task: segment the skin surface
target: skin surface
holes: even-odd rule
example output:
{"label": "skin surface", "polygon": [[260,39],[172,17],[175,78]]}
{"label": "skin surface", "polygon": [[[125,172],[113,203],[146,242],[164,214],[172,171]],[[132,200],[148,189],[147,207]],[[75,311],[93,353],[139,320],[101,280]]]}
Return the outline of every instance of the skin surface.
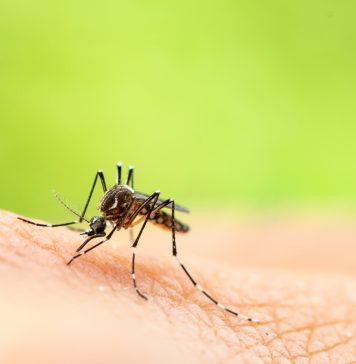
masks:
{"label": "skin surface", "polygon": [[148,227],[137,249],[137,279],[140,290],[150,298],[147,302],[139,298],[132,287],[131,276],[131,253],[128,233],[124,231],[115,234],[111,241],[77,260],[69,267],[65,264],[84,239],[79,234],[66,228],[42,228],[20,222],[13,213],[0,212],[0,363],[123,363],[356,363],[356,227],[344,220],[331,224],[327,221],[279,220],[275,218],[237,222],[237,217],[208,219],[191,223],[192,233],[177,236],[178,254],[199,283],[223,304],[260,320],[262,324],[252,324],[229,315],[207,300],[189,281],[171,255],[170,234],[155,227]]}

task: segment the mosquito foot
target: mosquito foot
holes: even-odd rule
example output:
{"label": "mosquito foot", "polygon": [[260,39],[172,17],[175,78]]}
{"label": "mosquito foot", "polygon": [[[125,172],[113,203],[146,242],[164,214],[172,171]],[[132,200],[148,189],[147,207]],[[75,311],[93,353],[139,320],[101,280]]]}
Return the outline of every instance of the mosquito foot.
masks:
{"label": "mosquito foot", "polygon": [[136,291],[137,293],[142,299],[147,300],[148,300],[148,298],[140,292],[138,288],[136,288]]}

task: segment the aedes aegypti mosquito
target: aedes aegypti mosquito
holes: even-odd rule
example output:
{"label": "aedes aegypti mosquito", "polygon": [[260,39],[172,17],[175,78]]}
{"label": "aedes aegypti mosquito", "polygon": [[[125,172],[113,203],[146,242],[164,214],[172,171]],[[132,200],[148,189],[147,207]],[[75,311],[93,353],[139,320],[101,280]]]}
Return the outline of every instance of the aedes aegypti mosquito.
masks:
{"label": "aedes aegypti mosquito", "polygon": [[[177,260],[180,266],[191,282],[198,290],[217,306],[231,314],[251,322],[259,323],[259,320],[243,315],[227,307],[220,303],[203,289],[195,280],[177,255],[176,233],[185,233],[189,231],[189,226],[175,219],[175,211],[190,212],[186,208],[176,204],[172,198],[165,200],[159,199],[160,195],[160,191],[156,191],[150,195],[143,194],[134,190],[134,168],[130,165],[125,184],[121,183],[122,166],[120,162],[117,165],[117,179],[115,185],[108,190],[103,173],[100,169],[96,174],[87,200],[81,215],[76,212],[59,199],[62,204],[75,215],[79,217],[79,220],[58,224],[51,225],[38,223],[19,217],[24,222],[43,227],[55,227],[71,225],[81,223],[84,219],[89,225],[89,229],[80,235],[86,235],[86,240],[78,247],[75,255],[68,261],[67,266],[76,259],[96,248],[110,239],[114,233],[122,228],[127,229],[143,222],[139,231],[132,245],[132,269],[131,273],[132,277],[133,285],[138,295],[144,299],[148,298],[141,293],[137,286],[135,270],[135,262],[136,248],[148,221],[171,230],[172,242],[172,254]],[[101,216],[95,216],[88,221],[85,217],[86,212],[99,177],[104,194],[98,206]],[[105,238],[84,251],[83,248],[92,240],[97,238]],[[111,231],[107,234],[105,233],[108,222],[112,227]],[[166,209],[170,210],[171,214],[166,213]]]}

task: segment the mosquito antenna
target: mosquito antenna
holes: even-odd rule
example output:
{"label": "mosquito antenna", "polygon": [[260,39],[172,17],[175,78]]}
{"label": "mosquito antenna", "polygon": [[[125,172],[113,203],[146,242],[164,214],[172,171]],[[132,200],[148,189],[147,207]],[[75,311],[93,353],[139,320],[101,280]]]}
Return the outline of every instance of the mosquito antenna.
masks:
{"label": "mosquito antenna", "polygon": [[77,216],[81,219],[86,221],[88,223],[90,222],[85,218],[75,211],[64,202],[60,197],[56,191],[53,191],[54,195],[59,202],[66,208],[71,212]]}
{"label": "mosquito antenna", "polygon": [[122,164],[123,163],[119,162],[117,164],[117,185],[120,185],[121,183],[121,176],[122,168]]}

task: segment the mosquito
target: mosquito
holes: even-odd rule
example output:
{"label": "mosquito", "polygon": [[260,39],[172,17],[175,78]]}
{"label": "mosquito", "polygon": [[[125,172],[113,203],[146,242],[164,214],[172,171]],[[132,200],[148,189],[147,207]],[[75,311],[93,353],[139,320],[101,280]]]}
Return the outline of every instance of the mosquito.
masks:
{"label": "mosquito", "polygon": [[[103,172],[100,169],[96,174],[82,213],[78,214],[57,197],[64,206],[79,218],[78,220],[57,224],[46,224],[38,223],[19,217],[17,218],[29,224],[44,227],[57,227],[78,224],[84,221],[88,223],[89,229],[82,233],[86,237],[83,243],[79,246],[74,254],[67,264],[68,266],[75,260],[88,253],[111,239],[115,231],[122,229],[128,229],[132,230],[133,227],[142,223],[139,231],[135,239],[132,239],[132,265],[131,275],[134,288],[140,297],[147,300],[147,297],[139,290],[136,279],[135,266],[136,248],[139,242],[143,232],[148,222],[155,224],[171,231],[172,247],[172,254],[179,264],[185,274],[193,285],[208,299],[221,309],[233,315],[241,318],[250,322],[260,323],[259,320],[246,316],[229,308],[222,304],[209,294],[203,288],[192,276],[177,254],[176,233],[187,233],[190,227],[175,218],[175,212],[178,211],[185,213],[189,213],[188,209],[175,203],[174,199],[170,198],[165,200],[160,199],[160,191],[158,190],[150,195],[145,194],[134,190],[134,167],[130,165],[125,183],[123,185],[121,180],[122,174],[122,165],[119,161],[117,164],[117,176],[115,185],[108,190]],[[85,218],[86,213],[94,191],[97,184],[99,178],[102,188],[104,194],[99,203],[98,208],[101,214],[100,216],[94,216],[89,220]],[[88,248],[84,249],[90,241],[99,238],[104,238]],[[111,225],[111,230],[106,234],[107,225]]]}

